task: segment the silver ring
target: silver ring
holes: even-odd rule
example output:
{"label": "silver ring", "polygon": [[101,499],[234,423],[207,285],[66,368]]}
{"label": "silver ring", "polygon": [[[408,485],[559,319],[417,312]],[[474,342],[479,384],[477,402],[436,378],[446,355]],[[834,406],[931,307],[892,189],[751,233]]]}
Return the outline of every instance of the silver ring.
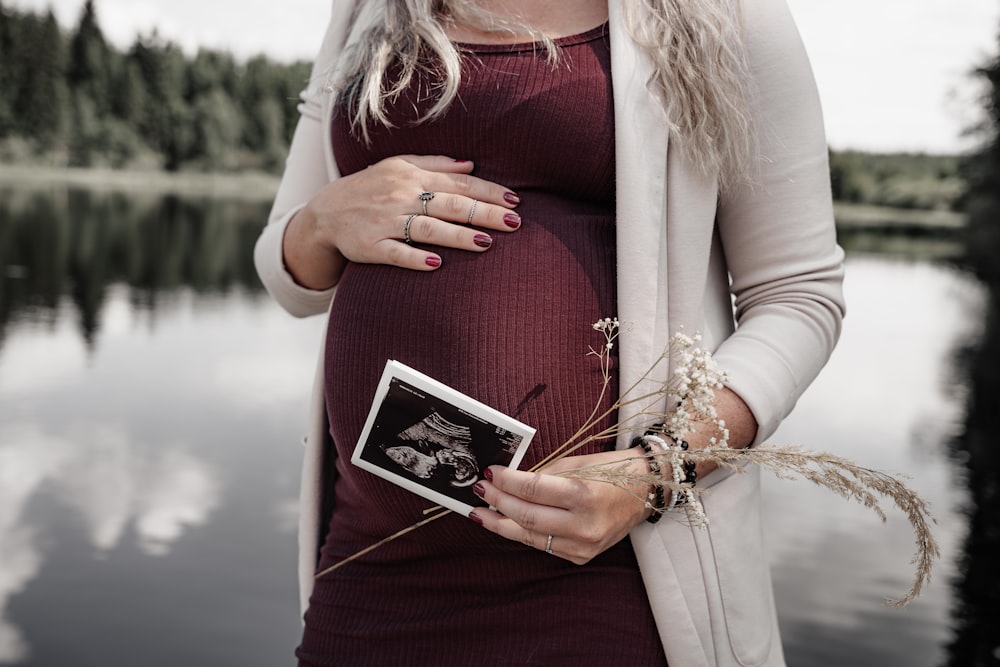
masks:
{"label": "silver ring", "polygon": [[546,548],[545,549],[545,553],[552,555],[553,553],[551,546],[553,541],[553,537],[550,533],[547,538]]}
{"label": "silver ring", "polygon": [[468,225],[471,225],[473,221],[473,217],[475,213],[478,203],[478,201],[473,199],[473,200],[468,217],[467,222]]}
{"label": "silver ring", "polygon": [[409,231],[410,230],[410,226],[414,218],[418,217],[419,214],[414,213],[409,215],[406,220],[403,227],[403,232],[404,236],[403,240],[407,245],[411,245],[411,239]]}
{"label": "silver ring", "polygon": [[419,196],[422,206],[423,215],[428,215],[427,208],[427,203],[435,197],[435,193],[426,191],[423,191]]}

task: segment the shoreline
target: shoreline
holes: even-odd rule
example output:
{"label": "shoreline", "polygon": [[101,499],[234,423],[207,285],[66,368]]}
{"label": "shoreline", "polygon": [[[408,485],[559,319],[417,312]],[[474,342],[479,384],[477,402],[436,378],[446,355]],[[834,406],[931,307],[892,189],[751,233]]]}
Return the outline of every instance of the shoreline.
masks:
{"label": "shoreline", "polygon": [[[253,201],[271,201],[276,193],[280,179],[277,175],[261,172],[224,173],[220,172],[169,172],[161,170],[117,170],[101,168],[72,168],[0,165],[0,186],[31,187],[70,186],[87,188],[100,192],[119,192],[161,195],[168,194],[238,198]],[[834,201],[835,218],[838,229],[851,232],[875,232],[922,235],[952,234],[964,228],[967,220],[965,214],[949,211],[896,208]]]}
{"label": "shoreline", "polygon": [[958,232],[966,226],[967,216],[963,213],[941,210],[909,209],[843,202],[834,202],[834,213],[837,227],[846,231],[858,231],[920,234],[950,234]]}
{"label": "shoreline", "polygon": [[254,201],[270,201],[274,197],[280,180],[278,176],[262,172],[221,173],[217,172],[169,172],[161,170],[119,170],[100,168],[86,168],[0,165],[0,186],[29,187],[81,187],[100,192],[122,192],[134,194],[213,196],[244,199]]}

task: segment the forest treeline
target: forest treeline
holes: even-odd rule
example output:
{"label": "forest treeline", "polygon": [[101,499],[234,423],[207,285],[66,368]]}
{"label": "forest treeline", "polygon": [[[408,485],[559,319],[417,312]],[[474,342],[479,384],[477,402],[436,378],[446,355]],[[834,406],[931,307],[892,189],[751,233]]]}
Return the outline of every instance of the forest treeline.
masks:
{"label": "forest treeline", "polygon": [[908,153],[878,154],[852,151],[830,153],[831,182],[835,201],[910,209],[952,211],[960,207],[961,198],[967,187],[962,158],[958,156]]}
{"label": "forest treeline", "polygon": [[280,64],[262,56],[239,62],[228,51],[202,50],[190,58],[176,45],[154,34],[138,37],[126,52],[116,48],[103,37],[93,0],[87,0],[76,25],[68,32],[62,29],[52,13],[38,14],[6,6],[0,1],[0,161],[7,164],[218,171],[280,169],[297,118],[296,103],[309,75],[309,63]]}
{"label": "forest treeline", "polygon": [[[139,37],[124,53],[109,44],[102,33],[93,0],[87,0],[76,25],[68,32],[62,30],[51,12],[41,15],[8,7],[0,0],[0,161],[7,164],[215,171],[263,170],[279,172],[297,118],[296,103],[309,74],[309,63],[280,64],[261,56],[242,63],[225,51],[201,50],[190,58],[176,45],[154,34]],[[956,157],[914,154],[881,155],[855,152],[831,153],[831,176],[836,200],[903,208],[952,210],[964,187]]]}

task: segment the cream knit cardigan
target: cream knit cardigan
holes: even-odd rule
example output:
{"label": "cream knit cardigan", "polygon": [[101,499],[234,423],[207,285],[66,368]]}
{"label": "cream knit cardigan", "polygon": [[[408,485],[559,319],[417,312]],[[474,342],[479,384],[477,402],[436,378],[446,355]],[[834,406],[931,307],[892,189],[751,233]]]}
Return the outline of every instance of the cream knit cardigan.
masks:
{"label": "cream knit cardigan", "polygon": [[[620,385],[627,388],[651,366],[676,330],[700,331],[730,378],[728,385],[748,403],[759,424],[758,443],[771,434],[827,360],[839,335],[843,308],[841,289],[843,254],[835,240],[823,123],[810,65],[784,0],[744,0],[744,22],[756,93],[754,111],[763,155],[760,184],[720,196],[716,181],[703,176],[673,149],[661,107],[646,85],[653,65],[624,32],[621,0],[609,0],[609,13],[616,134],[618,318],[633,328],[620,339]],[[702,497],[710,524],[700,531],[670,520],[639,525],[630,533],[668,661],[673,667],[784,665],[759,514],[759,472],[751,469],[743,474],[712,473],[698,484],[712,489]],[[309,199],[338,175],[328,134],[332,92],[328,85],[341,49],[378,15],[383,0],[360,2],[334,0],[329,27],[300,108],[302,114],[269,222],[256,245],[255,262],[266,288],[282,306],[297,317],[327,312],[335,290],[311,291],[297,285],[283,266],[281,243],[286,223]],[[300,510],[300,577],[303,606],[307,604],[321,531],[318,506],[329,465],[323,445],[327,425],[322,391],[323,361],[320,357],[306,442]],[[618,447],[628,447],[630,436],[621,436]]]}

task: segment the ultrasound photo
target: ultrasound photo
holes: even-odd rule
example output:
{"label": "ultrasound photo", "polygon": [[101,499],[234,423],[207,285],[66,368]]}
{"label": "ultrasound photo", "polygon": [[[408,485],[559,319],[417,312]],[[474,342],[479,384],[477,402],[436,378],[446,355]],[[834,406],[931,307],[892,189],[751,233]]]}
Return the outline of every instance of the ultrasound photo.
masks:
{"label": "ultrasound photo", "polygon": [[533,429],[398,362],[389,360],[377,391],[370,414],[352,458],[354,464],[448,508],[466,514],[484,502],[470,490],[487,466],[494,464],[517,467],[534,433]]}

